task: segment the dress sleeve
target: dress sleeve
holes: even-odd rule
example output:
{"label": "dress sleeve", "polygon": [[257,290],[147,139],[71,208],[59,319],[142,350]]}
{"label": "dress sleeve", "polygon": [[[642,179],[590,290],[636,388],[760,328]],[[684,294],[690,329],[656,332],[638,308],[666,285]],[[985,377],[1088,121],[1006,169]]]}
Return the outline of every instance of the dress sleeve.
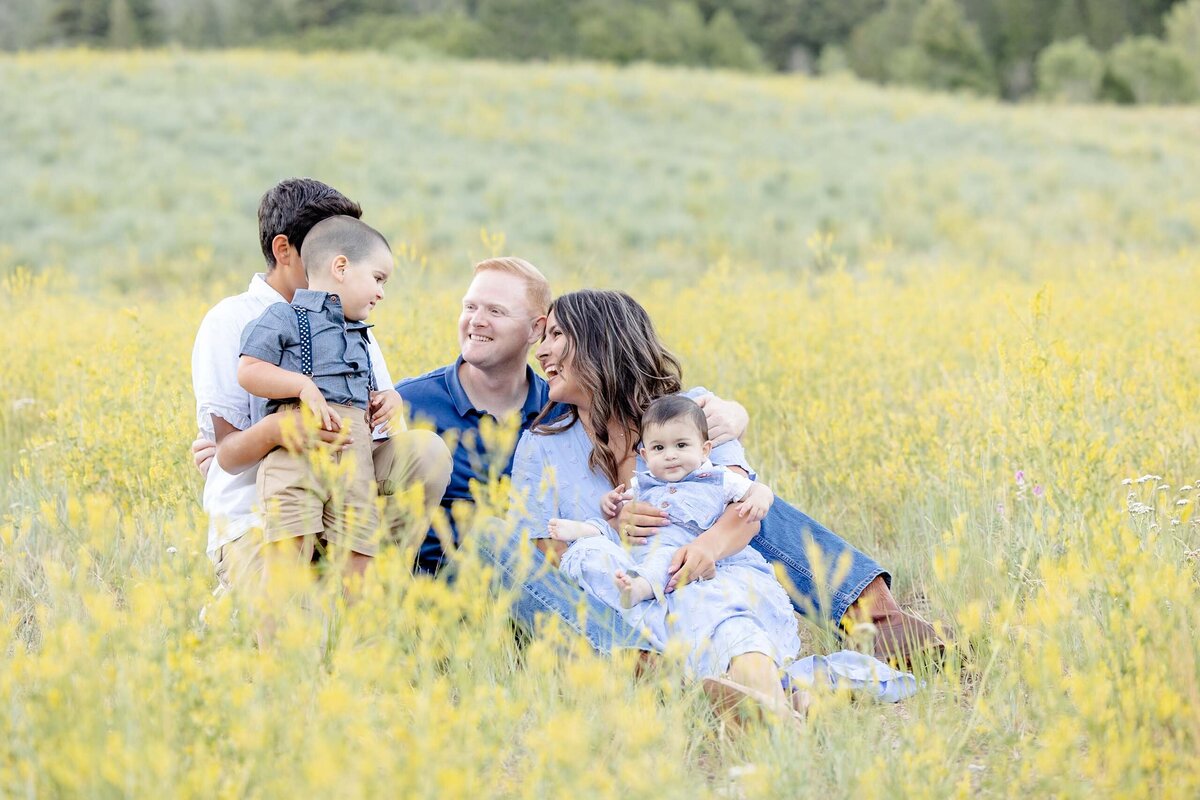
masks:
{"label": "dress sleeve", "polygon": [[[746,470],[752,480],[756,479],[756,473],[750,465],[741,441],[735,439],[713,448],[709,457],[713,464],[719,466],[736,466]],[[695,387],[682,394],[692,399],[711,393],[705,387]]]}
{"label": "dress sleeve", "polygon": [[557,479],[554,466],[548,463],[543,449],[545,437],[527,431],[522,434],[514,455],[512,475],[512,496],[510,501],[509,522],[531,539],[549,538],[548,523],[550,519],[558,516],[558,502]]}

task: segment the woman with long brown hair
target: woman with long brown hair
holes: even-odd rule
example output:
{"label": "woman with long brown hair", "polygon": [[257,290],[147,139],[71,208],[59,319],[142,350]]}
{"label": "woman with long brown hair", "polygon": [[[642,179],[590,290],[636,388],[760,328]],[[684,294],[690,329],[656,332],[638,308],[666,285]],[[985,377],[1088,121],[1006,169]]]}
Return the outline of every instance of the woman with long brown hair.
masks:
{"label": "woman with long brown hair", "polygon": [[[657,398],[682,391],[681,365],[660,340],[645,309],[624,292],[585,290],[564,295],[554,302],[537,356],[547,377],[550,402],[518,444],[513,467],[514,511],[522,530],[545,552],[560,555],[564,572],[578,576],[582,564],[612,543],[603,537],[581,539],[570,546],[552,539],[548,520],[556,518],[579,520],[597,518],[601,499],[617,485],[629,485],[639,459],[636,453],[643,411]],[[648,601],[621,612],[625,620],[649,635],[650,645],[661,648],[668,639],[681,635],[693,648],[687,664],[696,677],[713,678],[724,674],[737,684],[750,688],[770,707],[784,709],[790,707],[781,685],[781,668],[797,655],[800,646],[791,604],[762,555],[746,547],[758,532],[758,524],[745,521],[732,505],[713,526],[677,551],[671,569],[676,575],[667,591],[687,582],[682,569],[698,551],[711,557],[714,568],[693,573],[694,584],[668,594],[666,602]],[[660,517],[631,504],[633,512],[612,523],[632,534],[625,538],[632,545],[644,544]],[[736,440],[712,449],[711,462],[748,473],[744,451]],[[589,592],[599,581],[583,581]],[[796,545],[803,546],[800,531],[796,531]]]}

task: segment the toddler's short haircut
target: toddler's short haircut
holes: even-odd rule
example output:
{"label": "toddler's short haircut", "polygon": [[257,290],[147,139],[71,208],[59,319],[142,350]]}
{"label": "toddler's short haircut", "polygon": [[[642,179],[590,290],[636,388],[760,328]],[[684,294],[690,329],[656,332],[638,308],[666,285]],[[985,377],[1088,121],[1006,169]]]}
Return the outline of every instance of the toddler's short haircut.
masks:
{"label": "toddler's short haircut", "polygon": [[263,195],[258,210],[260,245],[269,270],[274,268],[276,262],[272,246],[275,237],[283,234],[293,248],[301,249],[307,236],[315,224],[326,218],[339,215],[360,218],[362,214],[361,206],[326,184],[312,178],[292,178],[281,181]]}
{"label": "toddler's short haircut", "polygon": [[648,428],[681,419],[685,419],[693,424],[706,442],[709,438],[709,433],[706,416],[698,404],[692,398],[677,394],[660,397],[651,403],[642,416],[641,425],[643,437]]}
{"label": "toddler's short haircut", "polygon": [[385,237],[372,227],[350,216],[334,216],[318,222],[309,232],[302,249],[302,260],[308,274],[314,266],[322,268],[339,255],[345,256],[350,263],[354,264],[370,255],[380,248],[390,253],[390,247]]}

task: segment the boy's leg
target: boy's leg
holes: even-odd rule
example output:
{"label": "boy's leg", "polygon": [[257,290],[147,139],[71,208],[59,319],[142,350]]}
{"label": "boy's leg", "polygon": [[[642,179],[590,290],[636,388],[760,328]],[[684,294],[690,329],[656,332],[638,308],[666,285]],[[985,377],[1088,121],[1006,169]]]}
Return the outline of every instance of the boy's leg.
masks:
{"label": "boy's leg", "polygon": [[387,440],[375,444],[372,455],[375,477],[379,495],[390,498],[385,507],[386,522],[393,542],[405,547],[418,544],[428,531],[432,515],[439,506],[450,480],[453,466],[452,456],[442,439],[431,431],[411,430],[399,432]]}
{"label": "boy's leg", "polygon": [[488,518],[477,522],[472,534],[481,560],[494,569],[501,588],[517,592],[511,612],[517,621],[528,630],[535,631],[542,619],[557,618],[567,627],[585,638],[597,653],[605,655],[619,649],[660,650],[661,646],[645,638],[624,621],[614,609],[583,589],[559,570],[548,564],[544,556],[531,542],[500,519]]}

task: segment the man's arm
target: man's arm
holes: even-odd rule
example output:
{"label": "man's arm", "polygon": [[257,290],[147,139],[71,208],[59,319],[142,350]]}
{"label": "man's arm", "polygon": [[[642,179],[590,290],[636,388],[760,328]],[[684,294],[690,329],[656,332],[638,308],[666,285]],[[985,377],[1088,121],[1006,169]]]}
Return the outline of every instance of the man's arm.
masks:
{"label": "man's arm", "polygon": [[709,429],[709,437],[715,446],[743,437],[749,425],[749,413],[739,402],[720,398],[714,394],[708,393],[697,398],[696,402],[704,410]]}
{"label": "man's arm", "polygon": [[272,450],[282,444],[280,425],[280,414],[270,414],[244,431],[240,430],[225,420],[215,415],[211,417],[216,439],[216,458],[222,469],[231,474],[238,474],[255,465]]}

